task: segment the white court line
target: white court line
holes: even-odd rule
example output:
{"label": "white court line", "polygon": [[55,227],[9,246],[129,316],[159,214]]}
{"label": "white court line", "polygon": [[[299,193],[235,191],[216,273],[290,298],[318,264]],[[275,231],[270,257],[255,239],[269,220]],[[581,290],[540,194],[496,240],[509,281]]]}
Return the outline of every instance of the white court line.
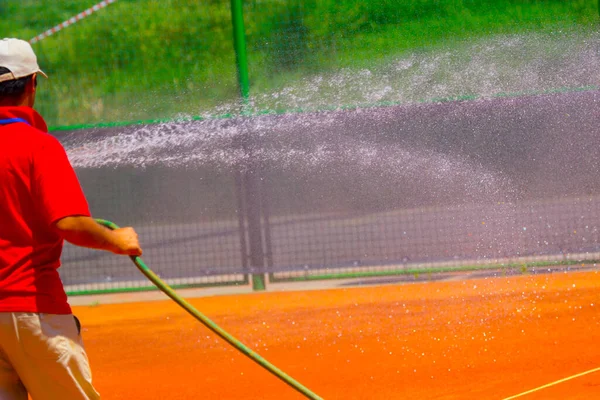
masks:
{"label": "white court line", "polygon": [[570,380],[589,374],[600,371],[600,367],[588,371],[571,376],[554,382],[550,383],[528,391],[503,399],[504,400],[510,400],[533,393],[552,386],[562,383],[566,381]]}

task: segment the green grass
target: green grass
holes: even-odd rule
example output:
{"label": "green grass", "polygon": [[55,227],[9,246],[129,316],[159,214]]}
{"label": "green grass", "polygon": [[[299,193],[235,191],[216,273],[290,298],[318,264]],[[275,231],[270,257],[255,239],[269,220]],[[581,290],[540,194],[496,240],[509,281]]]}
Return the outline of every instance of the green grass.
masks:
{"label": "green grass", "polygon": [[[180,0],[121,0],[34,46],[42,67],[51,77],[40,86],[38,108],[52,126],[174,118],[178,116],[236,112],[238,95],[228,0],[213,0],[193,2]],[[251,91],[254,95],[281,90],[314,75],[325,75],[341,68],[374,68],[406,53],[438,48],[452,49],[457,43],[498,34],[595,26],[598,18],[597,0],[311,0],[303,1],[255,0],[245,2],[245,11]],[[96,3],[96,0],[68,0],[53,2],[6,0],[0,3],[0,30],[3,36],[29,39]],[[269,108],[269,102],[257,102],[257,108]]]}

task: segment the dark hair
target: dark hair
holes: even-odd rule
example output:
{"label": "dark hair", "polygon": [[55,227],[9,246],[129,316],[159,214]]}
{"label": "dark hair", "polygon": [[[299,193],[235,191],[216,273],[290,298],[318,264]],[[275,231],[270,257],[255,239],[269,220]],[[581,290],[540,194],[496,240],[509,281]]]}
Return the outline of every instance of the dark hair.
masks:
{"label": "dark hair", "polygon": [[[5,97],[18,97],[22,95],[25,91],[26,86],[32,78],[33,74],[29,76],[18,79],[0,82],[0,98]],[[11,72],[10,70],[4,67],[0,67],[0,75]]]}

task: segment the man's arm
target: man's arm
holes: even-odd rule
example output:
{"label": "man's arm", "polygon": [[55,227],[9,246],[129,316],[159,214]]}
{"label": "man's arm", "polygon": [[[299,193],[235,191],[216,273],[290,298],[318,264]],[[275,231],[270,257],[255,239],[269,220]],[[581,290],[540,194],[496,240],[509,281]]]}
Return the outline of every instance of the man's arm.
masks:
{"label": "man's arm", "polygon": [[85,216],[69,216],[56,221],[53,225],[56,230],[64,239],[73,244],[78,246],[109,251],[117,254],[126,255],[140,256],[142,253],[136,232],[131,228],[121,228],[113,231],[97,223],[93,218]]}
{"label": "man's arm", "polygon": [[68,159],[66,152],[58,140],[49,135],[39,137],[39,146],[35,149],[33,161],[33,175],[32,194],[41,217],[49,226],[53,227],[62,238],[75,245],[85,247],[110,251],[118,254],[129,255],[142,255],[137,235],[132,228],[121,228],[113,231],[97,223],[91,216],[86,199],[75,172]]}

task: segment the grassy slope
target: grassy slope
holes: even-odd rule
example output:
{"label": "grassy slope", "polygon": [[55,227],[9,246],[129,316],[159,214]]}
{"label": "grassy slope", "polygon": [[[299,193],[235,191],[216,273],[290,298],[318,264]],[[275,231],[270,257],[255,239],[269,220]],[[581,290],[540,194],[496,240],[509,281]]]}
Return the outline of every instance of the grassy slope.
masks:
{"label": "grassy slope", "polygon": [[[228,0],[189,2],[178,0],[121,0],[83,21],[35,45],[42,65],[52,78],[41,87],[38,107],[53,126],[175,117],[182,114],[197,115],[225,102],[235,101],[237,94]],[[245,2],[249,57],[253,94],[278,90],[312,74],[321,74],[344,67],[355,68],[374,66],[402,53],[437,46],[451,46],[453,41],[499,33],[515,32],[594,23],[598,17],[596,0],[384,0],[314,0],[300,1],[255,0]],[[31,0],[5,0],[0,5],[0,33],[4,36],[14,36],[28,39],[94,4],[95,0],[64,0],[56,3]]]}

